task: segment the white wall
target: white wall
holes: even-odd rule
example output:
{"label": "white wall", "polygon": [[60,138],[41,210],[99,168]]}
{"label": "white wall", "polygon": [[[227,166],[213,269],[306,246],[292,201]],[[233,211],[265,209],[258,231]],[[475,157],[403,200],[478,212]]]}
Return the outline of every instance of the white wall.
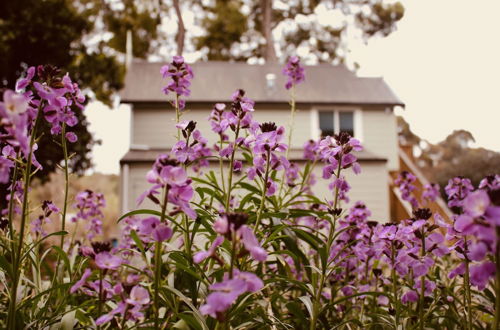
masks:
{"label": "white wall", "polygon": [[[354,175],[351,170],[346,171],[346,176],[347,180],[351,186],[351,190],[348,194],[351,200],[349,204],[342,207],[346,208],[351,206],[357,201],[364,201],[367,206],[372,212],[372,219],[382,222],[388,221],[390,212],[389,206],[388,177],[387,170],[385,162],[361,162],[362,173],[358,175]],[[128,194],[128,210],[137,209],[136,200],[143,192],[150,188],[151,185],[146,182],[145,177],[151,166],[146,164],[130,164],[129,172],[130,176]],[[319,198],[333,200],[333,194],[328,188],[329,181],[322,179],[322,169],[319,165],[314,172],[318,181],[313,190]],[[154,204],[147,199],[139,208],[155,208]],[[214,162],[210,169],[217,173],[217,177],[219,177],[219,166]],[[205,172],[210,171],[206,168]]]}
{"label": "white wall", "polygon": [[[388,170],[398,170],[398,156],[397,123],[393,112],[380,109],[374,110],[361,110],[357,108],[349,108],[355,110],[355,120],[357,134],[366,150],[379,157],[388,158]],[[175,113],[171,108],[165,109],[134,109],[132,117],[132,149],[136,146],[147,146],[154,149],[171,147],[176,142]],[[312,109],[298,109],[295,116],[292,144],[292,148],[301,148],[306,141],[312,138],[317,138],[318,125],[316,125],[318,106]],[[186,120],[192,120],[197,122],[197,127],[211,144],[216,142],[218,138],[216,134],[211,131],[210,124],[208,120],[209,110],[192,110],[184,113],[181,119]],[[254,114],[254,119],[260,122],[266,122],[271,121],[284,126],[288,131],[290,119],[290,110],[262,109],[258,107]]]}

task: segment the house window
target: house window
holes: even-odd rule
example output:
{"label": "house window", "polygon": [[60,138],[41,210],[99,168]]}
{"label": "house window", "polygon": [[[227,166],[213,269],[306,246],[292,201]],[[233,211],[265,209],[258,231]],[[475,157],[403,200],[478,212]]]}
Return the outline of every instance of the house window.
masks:
{"label": "house window", "polygon": [[319,122],[319,126],[321,137],[332,136],[341,132],[346,132],[353,136],[355,135],[354,115],[354,111],[320,111],[318,116]]}

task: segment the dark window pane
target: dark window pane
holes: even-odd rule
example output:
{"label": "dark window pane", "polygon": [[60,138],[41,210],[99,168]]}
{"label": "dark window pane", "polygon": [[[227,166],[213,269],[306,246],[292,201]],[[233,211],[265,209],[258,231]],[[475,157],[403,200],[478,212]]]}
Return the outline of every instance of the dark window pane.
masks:
{"label": "dark window pane", "polygon": [[350,134],[352,136],[354,136],[354,117],[353,112],[339,112],[339,116],[340,130],[342,132],[346,132]]}
{"label": "dark window pane", "polygon": [[319,124],[321,132],[321,136],[323,137],[328,136],[333,136],[334,134],[334,112],[320,111],[319,114]]}

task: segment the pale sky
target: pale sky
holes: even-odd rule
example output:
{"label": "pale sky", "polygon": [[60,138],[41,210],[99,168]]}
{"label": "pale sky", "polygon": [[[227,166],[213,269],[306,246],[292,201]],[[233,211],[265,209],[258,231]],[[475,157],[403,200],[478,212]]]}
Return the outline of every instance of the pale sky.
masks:
{"label": "pale sky", "polygon": [[[398,111],[410,124],[412,129],[417,135],[434,143],[442,140],[455,129],[468,129],[475,138],[478,146],[500,151],[500,92],[499,88],[500,70],[500,21],[498,17],[500,10],[500,0],[409,0],[402,1],[406,8],[405,16],[398,25],[398,30],[385,39],[371,39],[367,46],[355,40],[351,41],[348,58],[359,63],[361,67],[357,74],[363,76],[382,76],[406,105],[406,110]],[[90,131],[103,142],[101,146],[96,146],[93,151],[96,172],[119,174],[119,160],[128,150],[130,142],[130,111],[123,105],[114,110],[107,109],[98,103],[92,103],[85,109],[90,123]]]}

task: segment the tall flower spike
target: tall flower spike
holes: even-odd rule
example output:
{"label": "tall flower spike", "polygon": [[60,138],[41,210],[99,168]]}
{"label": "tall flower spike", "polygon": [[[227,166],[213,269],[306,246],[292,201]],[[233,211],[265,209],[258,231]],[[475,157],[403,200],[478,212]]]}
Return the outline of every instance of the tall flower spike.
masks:
{"label": "tall flower spike", "polygon": [[284,69],[283,70],[283,74],[288,77],[287,84],[286,82],[285,88],[288,89],[292,88],[292,86],[299,84],[305,80],[304,68],[300,65],[300,61],[299,57],[295,56],[291,56],[288,61]]}
{"label": "tall flower spike", "polygon": [[[193,79],[194,75],[190,65],[186,64],[182,56],[174,56],[171,63],[162,67],[160,72],[164,78],[168,78],[172,80],[161,90],[167,95],[171,92],[177,95],[177,98],[190,95],[190,88],[192,78]],[[178,106],[180,110],[184,109],[185,105],[185,101],[180,99]],[[173,101],[174,108],[176,105]]]}

